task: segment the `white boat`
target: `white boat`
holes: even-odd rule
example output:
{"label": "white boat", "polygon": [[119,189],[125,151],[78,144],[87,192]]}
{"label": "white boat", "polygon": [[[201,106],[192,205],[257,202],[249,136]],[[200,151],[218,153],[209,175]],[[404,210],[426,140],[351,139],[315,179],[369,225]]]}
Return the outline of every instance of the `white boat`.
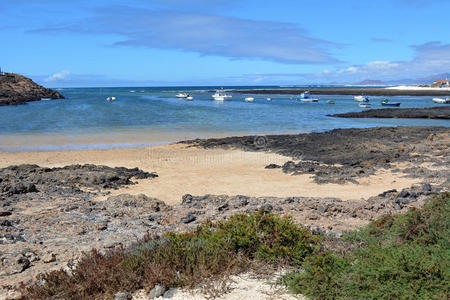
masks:
{"label": "white boat", "polygon": [[105,99],[109,102],[115,101],[116,99],[116,97],[108,97]]}
{"label": "white boat", "polygon": [[226,92],[220,91],[219,90],[217,91],[212,96],[213,99],[218,101],[231,100],[232,96],[228,94],[224,93]]}
{"label": "white boat", "polygon": [[272,98],[269,97],[265,99],[268,101],[272,101]]}
{"label": "white boat", "polygon": [[365,103],[359,103],[358,107],[359,106],[361,108],[371,108],[371,104]]}
{"label": "white boat", "polygon": [[369,98],[366,96],[355,96],[354,99],[355,101],[360,102],[369,102]]}
{"label": "white boat", "polygon": [[433,98],[432,101],[439,104],[450,104],[450,98],[442,99],[444,98]]}
{"label": "white boat", "polygon": [[254,101],[254,97],[247,97],[243,100],[245,100],[245,102],[253,102]]}
{"label": "white boat", "polygon": [[305,99],[300,99],[301,102],[306,102],[310,103],[314,102],[318,102],[320,100],[317,98],[307,98]]}
{"label": "white boat", "polygon": [[304,99],[308,99],[310,95],[310,91],[308,90],[300,94],[300,98]]}
{"label": "white boat", "polygon": [[186,93],[181,93],[181,92],[175,95],[177,96],[175,97],[180,98],[187,98],[189,95]]}
{"label": "white boat", "polygon": [[186,96],[187,101],[193,101],[193,97],[192,96],[188,96],[187,98]]}

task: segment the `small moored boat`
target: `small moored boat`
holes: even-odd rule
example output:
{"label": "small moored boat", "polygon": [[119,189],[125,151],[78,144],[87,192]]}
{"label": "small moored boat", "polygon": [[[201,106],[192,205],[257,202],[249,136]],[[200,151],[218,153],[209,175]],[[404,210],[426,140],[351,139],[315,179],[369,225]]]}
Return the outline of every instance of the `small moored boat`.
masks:
{"label": "small moored boat", "polygon": [[358,107],[359,106],[361,108],[371,108],[371,104],[365,103],[359,103]]}
{"label": "small moored boat", "polygon": [[432,101],[439,104],[450,104],[450,98],[442,99],[444,98],[433,98]]}
{"label": "small moored boat", "polygon": [[303,99],[308,99],[310,96],[310,92],[311,91],[307,90],[306,91],[300,94],[300,98]]}
{"label": "small moored boat", "polygon": [[369,98],[366,96],[355,96],[354,99],[355,101],[360,102],[369,102]]}
{"label": "small moored boat", "polygon": [[265,99],[268,101],[272,101],[272,98],[269,97]]}
{"label": "small moored boat", "polygon": [[254,101],[254,97],[247,97],[243,100],[246,102],[253,102]]}
{"label": "small moored boat", "polygon": [[319,100],[318,98],[308,98],[304,99],[300,99],[301,102],[311,103],[316,102],[320,101]]}
{"label": "small moored boat", "polygon": [[330,104],[335,104],[335,101],[333,100],[329,100],[325,103]]}
{"label": "small moored boat", "polygon": [[232,96],[233,95],[226,94],[225,92],[217,90],[212,96],[213,99],[217,101],[231,100]]}
{"label": "small moored boat", "polygon": [[187,101],[193,101],[193,97],[189,95],[190,96],[186,97]]}
{"label": "small moored boat", "polygon": [[115,101],[116,99],[116,97],[108,97],[105,99],[109,102]]}
{"label": "small moored boat", "polygon": [[391,102],[387,99],[386,98],[381,101],[381,105],[384,106],[399,107],[400,105],[400,103],[398,102]]}
{"label": "small moored boat", "polygon": [[177,96],[175,97],[180,98],[187,98],[189,95],[187,93],[183,93],[181,92],[175,95]]}

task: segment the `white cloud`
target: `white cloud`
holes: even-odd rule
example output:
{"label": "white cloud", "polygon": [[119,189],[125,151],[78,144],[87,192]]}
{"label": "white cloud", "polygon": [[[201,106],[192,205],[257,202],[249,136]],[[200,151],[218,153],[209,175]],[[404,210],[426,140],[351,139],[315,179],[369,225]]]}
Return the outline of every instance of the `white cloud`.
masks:
{"label": "white cloud", "polygon": [[70,74],[70,72],[66,70],[63,70],[50,76],[45,79],[44,81],[49,82],[61,80],[66,79]]}
{"label": "white cloud", "polygon": [[120,37],[114,46],[141,47],[164,49],[173,49],[198,53],[202,55],[212,55],[226,57],[233,59],[256,59],[279,62],[289,64],[326,64],[339,62],[330,52],[331,49],[338,48],[340,44],[312,37],[296,23],[254,20],[206,13],[174,11],[160,11],[113,6],[98,11],[95,17],[85,19],[69,25],[63,23],[61,26],[42,28],[30,32],[52,34],[60,32],[76,32],[86,34],[111,34]]}
{"label": "white cloud", "polygon": [[449,72],[450,68],[450,44],[443,44],[439,42],[431,42],[420,45],[411,46],[416,52],[414,58],[408,61],[391,61],[379,60],[360,65],[349,66],[331,71],[327,70],[314,74],[310,74],[305,77],[312,81],[357,81],[368,78],[372,79],[391,80],[411,78],[420,78],[435,74]]}

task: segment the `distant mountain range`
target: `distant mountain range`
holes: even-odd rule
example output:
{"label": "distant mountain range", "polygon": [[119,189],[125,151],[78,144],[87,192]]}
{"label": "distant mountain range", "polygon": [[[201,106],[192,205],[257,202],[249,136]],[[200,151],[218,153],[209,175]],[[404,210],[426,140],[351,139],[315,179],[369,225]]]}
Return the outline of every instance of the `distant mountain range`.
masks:
{"label": "distant mountain range", "polygon": [[442,74],[437,74],[428,76],[426,77],[413,79],[409,78],[394,80],[385,81],[379,80],[367,79],[360,82],[354,83],[351,84],[356,85],[388,85],[409,84],[431,84],[435,81],[438,80],[442,80],[448,78],[450,78],[450,73],[440,73]]}
{"label": "distant mountain range", "polygon": [[380,85],[386,85],[386,82],[384,82],[380,80],[375,80],[367,79],[357,83],[352,83],[355,85],[373,85],[371,86]]}

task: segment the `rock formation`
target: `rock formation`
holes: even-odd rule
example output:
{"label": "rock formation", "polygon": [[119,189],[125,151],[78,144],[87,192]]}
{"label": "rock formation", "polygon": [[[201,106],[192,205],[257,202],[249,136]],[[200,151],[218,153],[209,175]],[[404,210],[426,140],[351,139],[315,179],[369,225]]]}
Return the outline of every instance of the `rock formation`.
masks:
{"label": "rock formation", "polygon": [[24,76],[12,73],[0,73],[0,106],[5,105],[13,105],[24,104],[31,101],[39,101],[43,98],[58,99],[64,99],[64,96],[57,92],[51,89],[45,88],[37,84],[30,79]]}

